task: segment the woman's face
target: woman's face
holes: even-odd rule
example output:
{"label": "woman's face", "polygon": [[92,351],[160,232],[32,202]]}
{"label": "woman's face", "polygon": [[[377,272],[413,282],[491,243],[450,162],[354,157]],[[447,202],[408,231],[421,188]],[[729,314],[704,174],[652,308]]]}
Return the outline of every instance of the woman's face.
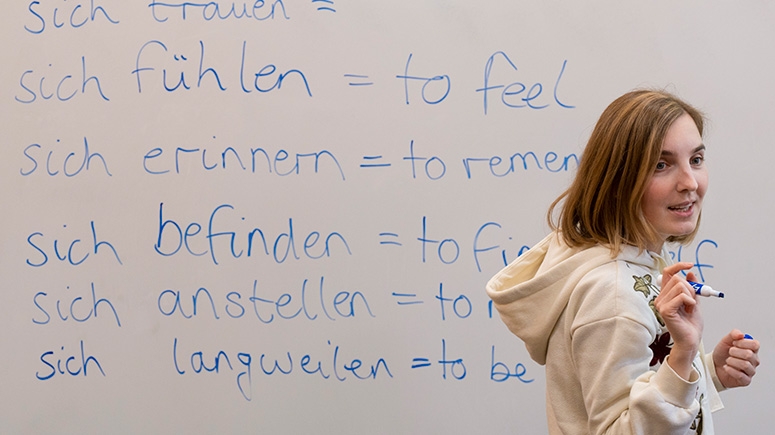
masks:
{"label": "woman's face", "polygon": [[644,217],[656,230],[660,238],[649,249],[658,253],[668,237],[690,234],[696,227],[702,205],[702,201],[708,185],[708,175],[704,160],[705,147],[694,120],[686,113],[674,122],[668,131],[662,147],[661,156],[656,169],[649,182],[641,202],[641,207]]}

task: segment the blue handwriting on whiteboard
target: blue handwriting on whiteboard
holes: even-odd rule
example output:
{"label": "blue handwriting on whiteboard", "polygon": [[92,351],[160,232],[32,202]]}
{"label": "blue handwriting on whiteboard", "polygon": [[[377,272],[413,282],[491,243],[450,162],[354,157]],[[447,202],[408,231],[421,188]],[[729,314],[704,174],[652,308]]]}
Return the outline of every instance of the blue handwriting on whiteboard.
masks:
{"label": "blue handwriting on whiteboard", "polygon": [[[476,266],[478,272],[482,272],[482,270],[479,258],[480,253],[489,252],[500,248],[500,258],[502,262],[499,267],[506,267],[512,259],[507,254],[507,249],[502,248],[500,244],[489,245],[485,246],[481,245],[480,237],[486,234],[491,236],[493,229],[501,230],[502,226],[496,222],[488,222],[479,227],[474,238],[473,247],[473,254]],[[529,249],[528,245],[521,245],[517,253],[513,258],[516,258]],[[513,241],[513,236],[508,236],[507,241]]]}
{"label": "blue handwriting on whiteboard", "polygon": [[[54,297],[44,292],[39,292],[34,295],[33,302],[37,309],[46,317],[32,319],[33,323],[41,325],[50,324],[51,318],[49,311],[56,311],[58,319],[64,322],[70,319],[76,322],[82,323],[98,317],[98,310],[102,304],[112,313],[118,327],[122,326],[117,312],[112,302],[106,298],[97,298],[95,287],[93,281],[91,284],[91,299],[85,300],[83,296],[77,296],[71,299],[69,304],[67,303],[62,304],[63,299],[57,299],[54,308],[47,301]],[[70,290],[69,285],[65,289]]]}
{"label": "blue handwriting on whiteboard", "polygon": [[[482,174],[500,178],[523,171],[538,170],[545,170],[551,173],[568,172],[578,167],[579,159],[577,155],[573,153],[567,154],[560,159],[557,153],[551,151],[544,153],[541,157],[532,151],[517,152],[505,158],[499,156],[485,157],[466,157],[461,160],[466,179],[471,179]],[[409,146],[409,155],[403,157],[403,161],[408,161],[411,166],[411,174],[413,179],[424,177],[434,182],[443,178],[447,175],[447,164],[443,158],[435,155],[425,155],[416,151],[415,141],[411,140]]]}
{"label": "blue handwriting on whiteboard", "polygon": [[444,297],[443,283],[440,283],[438,295],[436,297],[440,304],[441,321],[446,321],[446,312],[451,312],[456,318],[463,319],[467,318],[473,313],[473,306],[470,299],[465,294],[460,294],[453,299],[452,297]]}
{"label": "blue handwriting on whiteboard", "polygon": [[[64,159],[56,159],[57,161],[61,160],[61,166],[58,162],[52,165],[52,156],[54,155],[56,147],[60,146],[60,139],[56,140],[57,145],[50,148],[45,159],[46,173],[50,176],[55,176],[61,173],[68,177],[73,177],[80,174],[84,170],[89,171],[93,159],[97,159],[101,162],[106,174],[112,176],[108,168],[105,158],[99,153],[90,151],[88,140],[85,136],[83,139],[83,156],[78,167],[74,167],[68,164],[72,158],[78,159],[78,154],[74,151],[68,153]],[[34,173],[38,168],[38,162],[44,160],[42,156],[38,156],[37,151],[43,149],[42,144],[35,143],[27,146],[23,151],[24,155],[33,163],[30,169],[20,169],[21,176],[28,176]],[[76,159],[73,164],[79,163]],[[57,168],[61,168],[61,171]]]}
{"label": "blue handwriting on whiteboard", "polygon": [[[82,27],[90,22],[94,22],[98,17],[98,13],[112,25],[118,24],[120,21],[112,19],[103,6],[95,6],[95,0],[90,0],[87,11],[81,9],[87,7],[81,3],[64,3],[68,0],[62,0],[57,2],[51,1],[46,1],[46,6],[41,6],[41,1],[33,1],[29,3],[28,10],[40,23],[34,26],[25,25],[24,29],[33,34],[42,34],[46,29],[47,22],[46,18],[51,14],[50,23],[56,28],[69,27],[74,29]],[[54,7],[52,12],[50,7],[52,3],[59,3],[61,6]],[[60,9],[66,6],[65,12]],[[61,17],[60,13],[64,14],[65,18]],[[69,15],[66,11],[70,10]]]}
{"label": "blue handwriting on whiteboard", "polygon": [[448,370],[451,377],[456,380],[461,380],[465,378],[467,374],[467,370],[463,360],[463,358],[452,359],[447,356],[447,349],[446,340],[442,338],[442,357],[438,362],[442,367],[442,378],[447,379]]}
{"label": "blue handwriting on whiteboard", "polygon": [[493,345],[491,349],[491,364],[490,379],[495,382],[504,382],[514,377],[523,383],[532,383],[535,379],[524,379],[527,373],[527,369],[523,363],[516,363],[514,367],[514,372],[511,372],[510,368],[504,363],[499,361],[495,362],[495,346]]}
{"label": "blue handwriting on whiteboard", "polygon": [[[464,362],[462,358],[452,359],[447,356],[447,346],[446,339],[441,339],[441,358],[435,362],[442,366],[441,377],[446,380],[448,374],[455,380],[463,380],[467,374],[467,370]],[[432,363],[430,359],[426,357],[416,357],[412,359],[411,369],[423,369],[432,367]]]}
{"label": "blue handwriting on whiteboard", "polygon": [[[308,173],[302,170],[302,161],[314,161],[314,174],[321,172],[321,163],[330,162],[329,166],[344,182],[345,174],[336,156],[328,150],[324,150],[308,153],[291,153],[284,149],[280,149],[272,154],[263,148],[256,148],[242,149],[229,146],[221,147],[216,150],[204,146],[190,148],[176,147],[173,151],[158,147],[152,149],[143,156],[143,167],[147,174],[158,175],[172,173],[177,174],[186,173],[187,177],[191,175],[190,167],[201,168],[206,171],[234,171],[255,173],[259,172],[272,173],[282,177],[292,175],[300,175]],[[214,153],[216,157],[208,157],[208,152]]]}
{"label": "blue handwriting on whiteboard", "polygon": [[160,313],[168,317],[177,315],[185,319],[192,319],[202,316],[211,317],[216,320],[220,320],[224,312],[229,318],[238,319],[251,315],[263,323],[270,324],[277,319],[290,320],[306,318],[311,321],[326,318],[332,321],[345,318],[355,318],[359,312],[365,312],[372,318],[376,317],[372,312],[366,297],[361,291],[340,291],[333,294],[324,290],[324,277],[320,277],[317,295],[309,295],[307,291],[308,279],[304,279],[297,294],[287,292],[276,296],[265,295],[266,290],[259,291],[259,281],[254,279],[251,294],[232,291],[223,296],[215,295],[208,288],[200,287],[190,297],[190,304],[179,290],[166,289],[159,294],[157,305]]}
{"label": "blue handwriting on whiteboard", "polygon": [[[545,166],[541,167],[541,162],[538,157],[533,151],[523,153],[517,152],[508,157],[505,163],[502,157],[496,156],[485,158],[480,157],[476,158],[471,157],[463,159],[463,165],[468,179],[472,179],[472,167],[474,163],[487,163],[475,165],[478,167],[484,166],[489,174],[496,177],[504,177],[510,174],[516,173],[519,167],[526,171],[529,170],[528,160],[532,160],[536,168],[540,170],[544,169],[552,173],[573,171],[578,167],[579,161],[577,155],[572,153],[567,155],[562,158],[561,163],[555,164],[558,158],[557,154],[551,151],[544,154],[542,160]],[[521,165],[514,163],[518,161],[522,162]],[[573,167],[569,164],[575,163]]]}
{"label": "blue handwriting on whiteboard", "polygon": [[[51,246],[55,259],[76,266],[80,265],[92,255],[97,255],[101,248],[105,248],[112,252],[119,264],[123,264],[114,246],[109,242],[105,240],[98,240],[94,221],[90,221],[90,225],[92,242],[89,249],[81,249],[73,250],[82,243],[82,239],[75,239],[68,243],[64,242],[65,247],[60,247],[60,240],[54,239]],[[41,232],[34,232],[28,236],[27,240],[28,244],[40,254],[40,258],[36,259],[27,258],[25,263],[33,267],[40,267],[48,263],[49,259],[47,252],[47,237]],[[40,238],[44,243],[38,242]],[[67,229],[67,224],[62,226]]]}
{"label": "blue handwriting on whiteboard", "polygon": [[[55,351],[50,351],[44,352],[39,359],[49,369],[45,372],[37,371],[35,375],[38,380],[47,380],[52,378],[57,374],[75,377],[80,376],[85,377],[88,375],[87,371],[92,363],[100,372],[103,376],[107,376],[97,358],[92,355],[86,356],[84,341],[80,339],[80,360],[78,355],[71,355],[67,353],[68,357],[56,357]],[[61,346],[60,350],[65,353],[65,346]]]}
{"label": "blue handwriting on whiteboard", "polygon": [[[45,100],[50,100],[62,102],[72,100],[78,93],[85,95],[89,89],[95,88],[101,99],[105,101],[110,101],[103,91],[99,77],[92,75],[88,75],[85,56],[81,56],[81,71],[79,76],[76,72],[78,79],[75,78],[72,73],[54,73],[57,77],[61,77],[55,85],[49,85],[47,82],[47,72],[36,71],[31,69],[24,72],[21,76],[19,82],[20,87],[28,94],[26,97],[14,96],[14,98],[17,102],[28,104],[35,102],[39,97]],[[53,64],[48,64],[48,68],[53,68]],[[87,89],[89,84],[93,84],[93,86]]]}
{"label": "blue handwriting on whiteboard", "polygon": [[[344,236],[338,232],[332,231],[321,240],[321,233],[315,230],[308,232],[301,247],[297,243],[293,218],[288,219],[288,230],[279,234],[275,237],[268,236],[259,227],[237,229],[236,226],[245,221],[245,217],[236,217],[228,210],[235,210],[231,204],[221,204],[211,212],[206,224],[201,224],[195,221],[187,224],[181,224],[171,219],[165,219],[163,203],[159,205],[159,224],[157,241],[154,246],[155,251],[162,256],[174,256],[184,248],[187,253],[195,257],[209,254],[213,264],[219,265],[218,257],[222,255],[232,259],[247,258],[263,254],[279,264],[289,260],[299,260],[303,257],[314,260],[332,256],[332,247],[341,246],[348,255],[353,255]],[[221,247],[225,246],[229,249],[217,249],[216,241],[219,241]],[[331,243],[337,241],[336,246]]]}
{"label": "blue handwriting on whiteboard", "polygon": [[[279,375],[288,376],[297,373],[303,375],[312,375],[326,380],[330,379],[345,383],[348,379],[367,380],[376,380],[381,373],[393,379],[387,361],[383,358],[378,358],[373,364],[365,363],[362,358],[345,357],[339,354],[344,352],[339,345],[332,346],[331,340],[327,340],[331,353],[324,357],[317,357],[308,353],[295,357],[290,351],[279,357],[273,357],[263,353],[256,359],[261,373],[267,376]],[[253,369],[254,359],[253,354],[246,352],[238,352],[233,365],[228,352],[224,350],[213,350],[205,357],[205,350],[179,350],[179,339],[175,337],[172,344],[172,362],[175,372],[180,375],[195,374],[204,375],[210,373],[218,374],[222,371],[235,372],[234,365],[241,364],[237,367],[236,384],[244,400],[252,401],[253,396]]]}
{"label": "blue handwriting on whiteboard", "polygon": [[[282,12],[281,19],[289,20],[282,0],[274,0],[269,6],[265,0],[232,1],[229,7],[228,1],[188,2],[175,3],[152,0],[148,6],[155,21],[162,23],[168,21],[169,17],[163,12],[179,10],[181,20],[187,20],[189,11],[199,12],[204,21],[236,19],[251,19],[259,21],[274,20],[277,10]],[[241,2],[241,7],[236,4]]]}
{"label": "blue handwriting on whiteboard", "polygon": [[336,11],[334,7],[333,8],[334,1],[332,0],[311,0],[313,4],[318,3],[323,3],[326,5],[331,5],[329,6],[318,6],[317,9],[319,11],[325,11],[335,13]]}
{"label": "blue handwriting on whiteboard", "polygon": [[[497,222],[487,222],[476,228],[470,241],[463,241],[463,249],[457,238],[439,235],[429,227],[429,220],[427,216],[422,216],[420,226],[419,236],[415,238],[419,244],[420,262],[425,263],[436,260],[446,265],[451,265],[461,261],[461,255],[470,251],[464,246],[470,246],[471,257],[478,272],[482,272],[482,257],[487,257],[488,264],[493,265],[499,269],[505,266],[512,260],[529,249],[529,246],[515,242],[514,237]],[[379,245],[395,247],[390,249],[398,249],[404,247],[399,234],[392,232],[381,231],[379,235]],[[463,255],[464,260],[467,255]]]}
{"label": "blue handwriting on whiteboard", "polygon": [[[489,104],[489,92],[499,89],[500,95],[500,101],[505,107],[514,108],[544,109],[552,104],[542,97],[543,84],[539,82],[532,84],[529,89],[526,84],[516,81],[506,84],[502,82],[495,84],[491,83],[491,78],[495,61],[501,59],[505,61],[506,71],[511,72],[517,72],[518,68],[504,51],[497,51],[488,58],[484,70],[484,78],[483,87],[475,90],[483,93],[483,100],[484,114],[488,114]],[[563,63],[553,88],[553,101],[561,107],[571,109],[575,107],[561,102],[557,92],[567,64],[567,59]]]}
{"label": "blue handwriting on whiteboard", "polygon": [[[451,89],[451,80],[449,76],[445,74],[428,77],[409,75],[409,66],[413,55],[410,53],[406,63],[403,75],[397,75],[396,78],[403,79],[405,92],[405,104],[410,105],[409,92],[409,80],[422,82],[421,95],[423,101],[428,104],[437,104],[445,100]],[[441,90],[436,92],[436,96],[429,97],[430,89],[429,91],[428,86],[436,83],[437,81],[441,85],[434,87]]]}
{"label": "blue handwriting on whiteboard", "polygon": [[[705,245],[710,245],[714,248],[718,248],[718,243],[711,239],[704,239],[696,245],[694,252],[694,261],[687,259],[683,252],[684,246],[680,244],[677,248],[677,251],[669,250],[669,254],[674,262],[679,262],[688,261],[692,262],[697,271],[700,281],[704,283],[705,281],[704,269],[711,269],[715,267],[711,264],[703,263],[700,260],[700,253]],[[681,271],[685,276],[689,271]]]}
{"label": "blue handwriting on whiteboard", "polygon": [[[230,88],[225,84],[226,78],[214,67],[205,64],[206,49],[204,41],[198,41],[198,55],[192,56],[180,51],[170,52],[166,44],[157,40],[152,40],[143,44],[137,53],[135,67],[131,72],[136,78],[138,93],[143,93],[143,77],[154,72],[153,81],[161,84],[161,88],[167,92],[215,86],[219,91],[225,91]],[[247,56],[247,41],[243,41],[239,66],[230,72],[235,73],[238,68],[240,90],[248,95],[253,92],[266,93],[282,89],[284,83],[288,83],[302,89],[307,96],[313,97],[306,75],[298,69],[290,69],[280,72],[275,64],[262,64],[258,72],[248,73],[253,67],[245,65],[249,60]]]}
{"label": "blue handwriting on whiteboard", "polygon": [[[493,258],[495,263],[502,267],[507,264],[507,249],[513,253],[516,248],[520,253],[527,249],[525,245],[514,244],[513,237],[502,233],[501,225],[495,222],[487,222],[476,229],[471,241],[471,252],[478,273],[482,271],[480,257],[484,253],[500,249],[500,255]],[[468,252],[462,250],[461,245],[454,237],[437,236],[429,227],[427,216],[423,216],[421,223],[421,235],[417,239],[420,243],[421,262],[425,263],[435,258],[442,263],[449,265],[458,262],[461,252]],[[483,235],[500,237],[501,243],[495,244],[483,239]]]}

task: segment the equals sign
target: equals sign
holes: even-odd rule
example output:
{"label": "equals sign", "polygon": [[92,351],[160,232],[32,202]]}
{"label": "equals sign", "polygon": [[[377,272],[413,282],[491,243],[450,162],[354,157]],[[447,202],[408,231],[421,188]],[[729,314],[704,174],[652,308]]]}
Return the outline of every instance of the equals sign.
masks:
{"label": "equals sign", "polygon": [[345,74],[344,77],[349,78],[349,86],[370,86],[374,84],[373,82],[368,80],[369,76],[364,75],[350,74]]}
{"label": "equals sign", "polygon": [[327,5],[332,5],[330,6],[318,6],[317,9],[319,11],[323,11],[336,12],[336,10],[332,7],[334,3],[332,0],[312,0],[312,4],[319,3],[323,3]]}
{"label": "equals sign", "polygon": [[428,367],[432,364],[431,363],[428,358],[414,358],[412,364],[411,368],[413,369],[420,368]]}
{"label": "equals sign", "polygon": [[385,167],[389,167],[392,165],[389,163],[370,163],[382,159],[381,155],[377,156],[364,156],[363,159],[366,163],[362,163],[359,167],[364,168]]}
{"label": "equals sign", "polygon": [[421,304],[424,302],[420,300],[412,300],[416,298],[417,296],[416,294],[400,293],[393,292],[392,295],[393,296],[397,298],[406,298],[411,300],[408,300],[401,300],[396,303],[399,305],[406,305]]}
{"label": "equals sign", "polygon": [[[392,240],[384,240],[380,241],[381,246],[382,245],[390,245],[403,246],[400,242]],[[384,232],[379,234],[380,237],[387,237],[397,239],[398,235],[395,233],[390,233]]]}

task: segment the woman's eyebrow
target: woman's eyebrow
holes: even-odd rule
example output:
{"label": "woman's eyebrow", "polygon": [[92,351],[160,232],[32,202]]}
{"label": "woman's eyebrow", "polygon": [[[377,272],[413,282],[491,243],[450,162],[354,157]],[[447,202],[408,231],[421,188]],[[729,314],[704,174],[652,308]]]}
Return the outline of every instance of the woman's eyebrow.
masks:
{"label": "woman's eyebrow", "polygon": [[[698,152],[702,151],[706,149],[706,145],[702,144],[697,147],[691,151],[691,154],[694,154]],[[663,156],[672,156],[675,154],[671,151],[662,149],[661,154]]]}

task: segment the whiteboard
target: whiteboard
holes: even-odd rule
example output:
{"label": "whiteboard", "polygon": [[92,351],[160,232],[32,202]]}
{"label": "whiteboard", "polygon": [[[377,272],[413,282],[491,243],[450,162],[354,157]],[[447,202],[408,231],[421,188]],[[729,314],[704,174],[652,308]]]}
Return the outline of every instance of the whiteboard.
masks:
{"label": "whiteboard", "polygon": [[[772,299],[764,285],[772,248],[772,120],[775,14],[771,2],[544,2],[278,0],[208,2],[88,0],[41,0],[8,4],[0,17],[3,67],[0,72],[2,223],[0,227],[0,343],[4,354],[0,385],[0,433],[545,433],[544,373],[494,314],[483,288],[490,276],[546,234],[545,210],[572,178],[589,132],[603,108],[620,94],[638,87],[667,88],[704,110],[710,118],[706,139],[711,182],[699,238],[673,254],[696,265],[697,276],[729,295],[724,301],[703,301],[706,348],[735,326],[763,342],[762,360],[772,360]],[[750,388],[723,393],[727,408],[714,416],[719,433],[757,433],[768,421],[756,402],[771,403],[773,375],[764,366]]]}

